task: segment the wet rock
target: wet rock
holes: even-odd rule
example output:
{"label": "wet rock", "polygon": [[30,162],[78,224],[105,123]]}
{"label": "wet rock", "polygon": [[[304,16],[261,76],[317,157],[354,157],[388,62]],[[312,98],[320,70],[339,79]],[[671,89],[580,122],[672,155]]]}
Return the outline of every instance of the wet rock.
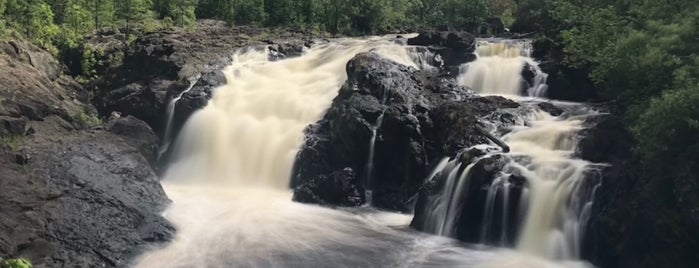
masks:
{"label": "wet rock", "polygon": [[171,137],[162,137],[172,140],[186,122],[189,117],[196,111],[205,107],[210,99],[212,98],[214,89],[223,85],[227,82],[225,76],[221,70],[215,70],[201,75],[201,77],[195,81],[189,82],[194,84],[190,90],[184,93],[180,99],[176,103],[173,116],[172,126]]}
{"label": "wet rock", "polygon": [[[445,233],[441,234],[452,236],[462,241],[474,243],[485,243],[493,245],[512,246],[518,234],[517,226],[519,226],[521,197],[528,187],[527,179],[508,168],[509,158],[502,155],[486,156],[482,158],[474,158],[470,155],[459,154],[458,157],[467,157],[458,170],[446,169],[437,174],[432,181],[428,182],[423,189],[419,192],[415,209],[415,216],[410,226],[421,231],[433,232],[434,224],[446,224],[446,221],[435,221],[435,217],[444,217],[433,213],[439,209],[445,209],[444,204],[439,205],[444,198],[449,198],[443,193],[453,191],[452,199],[458,202],[449,205],[458,205],[457,213],[453,215],[453,233]],[[456,171],[453,185],[447,184],[448,175]],[[488,201],[492,202],[493,210],[489,216],[485,210]],[[477,161],[469,171],[465,169],[472,161]],[[502,226],[504,214],[507,218],[506,226]],[[475,156],[486,152],[470,151]],[[454,187],[453,189],[444,189],[449,186]],[[457,188],[459,184],[463,184],[462,188]],[[507,192],[507,199],[503,195]],[[507,200],[507,205],[503,204]],[[504,235],[501,230],[505,230]]]}
{"label": "wet rock", "polygon": [[296,40],[298,41],[284,42],[270,46],[270,51],[277,52],[272,55],[275,55],[275,59],[281,59],[300,56],[303,52],[306,47],[305,42],[301,40]]}
{"label": "wet rock", "polygon": [[159,141],[157,137],[150,127],[146,123],[131,116],[127,116],[125,117],[119,117],[109,122],[106,127],[107,131],[120,136],[127,140],[138,148],[144,158],[148,160],[151,165],[155,166]]}
{"label": "wet rock", "polygon": [[564,110],[560,108],[549,102],[541,102],[536,105],[542,110],[552,115],[553,116],[559,116],[564,113]]}
{"label": "wet rock", "polygon": [[417,37],[408,39],[408,45],[424,46],[428,47],[437,54],[439,54],[444,61],[444,67],[448,69],[452,67],[461,65],[461,64],[475,60],[475,56],[473,52],[475,49],[475,38],[473,34],[466,32],[431,31],[430,31],[420,33]]}
{"label": "wet rock", "polygon": [[434,124],[434,144],[439,149],[435,152],[439,155],[454,155],[463,148],[467,148],[479,144],[488,144],[488,138],[480,134],[475,126],[479,118],[492,113],[498,109],[509,108],[518,108],[519,104],[503,97],[489,96],[487,97],[476,97],[461,101],[446,102],[431,111],[430,116]]}
{"label": "wet rock", "polygon": [[588,72],[583,70],[575,69],[563,66],[562,64],[550,62],[544,62],[539,65],[543,72],[548,73],[547,82],[548,87],[547,92],[547,98],[552,99],[568,101],[583,102],[598,100],[600,99],[594,85],[589,78]]}
{"label": "wet rock", "polygon": [[296,187],[311,179],[350,167],[354,171],[361,187],[372,190],[374,206],[390,210],[411,211],[415,195],[422,185],[430,166],[445,155],[453,154],[471,145],[487,142],[486,138],[474,128],[477,119],[494,111],[499,108],[518,107],[517,103],[501,97],[474,97],[466,90],[455,84],[453,78],[439,77],[407,67],[385,59],[374,53],[366,53],[358,55],[347,64],[348,79],[325,116],[321,121],[307,129],[305,143],[298,155],[292,178],[292,187]]}
{"label": "wet rock", "polygon": [[417,37],[411,38],[407,41],[409,45],[427,46],[437,46],[446,47],[454,49],[467,49],[472,48],[474,44],[475,38],[472,34],[465,32],[453,32],[427,31],[419,34]]}
{"label": "wet rock", "polygon": [[354,206],[360,206],[365,202],[364,190],[359,185],[354,173],[350,167],[345,169],[325,175],[320,175],[313,179],[306,181],[295,189],[293,200],[302,203],[311,203],[325,205]]}
{"label": "wet rock", "polygon": [[[409,210],[408,200],[416,191],[425,175],[425,156],[424,139],[421,128],[428,123],[427,112],[438,95],[423,91],[418,83],[419,77],[417,70],[380,57],[374,53],[365,53],[358,55],[347,64],[348,79],[325,116],[319,123],[307,132],[308,139],[297,157],[292,186],[301,185],[305,180],[349,167],[355,171],[362,187],[373,189],[375,206],[395,210]],[[376,129],[373,162],[368,163],[374,127]]]}
{"label": "wet rock", "polygon": [[66,73],[66,69],[46,52],[23,41],[0,41],[0,66],[14,66],[0,69],[0,129],[3,137],[12,136],[0,143],[0,258],[28,257],[36,267],[124,267],[149,242],[163,242],[170,238],[174,229],[159,215],[169,201],[139,147],[147,148],[153,137],[144,123],[131,117],[112,121],[108,128],[119,135],[105,131],[92,106],[88,103],[86,91]]}
{"label": "wet rock", "polygon": [[[199,108],[211,96],[208,87],[216,87],[222,83],[220,70],[231,63],[234,52],[242,47],[271,45],[275,50],[285,54],[295,55],[306,41],[303,33],[298,33],[276,29],[265,29],[249,26],[228,27],[213,21],[198,21],[197,31],[169,31],[146,34],[136,40],[124,50],[123,60],[100,73],[98,78],[92,82],[90,87],[96,97],[94,103],[102,116],[108,116],[111,111],[118,111],[126,115],[132,115],[146,122],[161,138],[165,128],[165,119],[166,109],[171,99],[176,97],[190,86],[190,82],[201,76],[201,89],[194,89],[184,99],[192,101],[181,108],[176,119],[177,125],[181,125],[189,114],[191,109]],[[273,40],[260,41],[262,36],[274,36]]]}
{"label": "wet rock", "polygon": [[[159,214],[169,202],[150,166],[136,148],[114,134],[101,131],[78,131],[45,133],[42,128],[26,142],[25,150],[34,159],[21,165],[8,161],[8,157],[0,157],[0,188],[4,193],[0,197],[0,256],[30,257],[33,264],[40,267],[55,267],[59,266],[82,267],[102,266],[113,267],[126,265],[147,241],[164,241],[172,235],[173,229]],[[12,153],[3,150],[3,155]]]}

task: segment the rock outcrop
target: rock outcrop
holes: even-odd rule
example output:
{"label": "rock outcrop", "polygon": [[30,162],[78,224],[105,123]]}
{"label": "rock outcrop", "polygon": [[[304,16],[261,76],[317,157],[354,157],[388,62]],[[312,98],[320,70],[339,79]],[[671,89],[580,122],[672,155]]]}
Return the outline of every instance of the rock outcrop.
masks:
{"label": "rock outcrop", "polygon": [[153,150],[157,147],[158,139],[150,128],[141,121],[131,117],[115,118],[104,126],[98,118],[94,108],[89,104],[88,93],[67,74],[67,69],[47,52],[22,41],[0,42],[0,102],[0,216],[0,257],[27,257],[37,267],[122,267],[148,243],[163,242],[170,238],[173,228],[159,215],[169,202],[148,160],[153,158]]}
{"label": "rock outcrop", "polygon": [[[276,59],[300,55],[304,47],[313,42],[305,38],[303,33],[292,32],[279,29],[266,29],[246,26],[232,27],[213,21],[199,21],[195,31],[186,31],[180,30],[157,32],[141,36],[130,45],[122,48],[123,52],[121,63],[106,67],[99,78],[91,82],[90,88],[95,94],[94,103],[101,116],[107,116],[113,111],[139,118],[149,124],[161,138],[164,133],[166,120],[163,120],[169,102],[194,83],[193,89],[183,96],[183,106],[176,108],[172,133],[176,133],[189,115],[197,109],[202,107],[210,97],[212,89],[226,82],[221,70],[232,62],[235,51],[245,47],[270,45],[270,58]],[[96,40],[109,43],[103,37]],[[112,38],[117,38],[121,35],[115,34]],[[99,43],[94,46],[100,48]]]}
{"label": "rock outcrop", "polygon": [[[372,205],[386,209],[401,211],[411,211],[416,196],[432,166],[444,156],[452,156],[461,149],[488,141],[486,137],[476,130],[477,119],[490,113],[499,108],[518,107],[516,103],[500,97],[476,97],[463,88],[456,85],[454,79],[434,76],[429,72],[423,72],[383,58],[374,53],[357,54],[347,65],[348,79],[325,116],[316,124],[307,129],[307,141],[298,155],[292,181],[298,195],[308,196],[309,191],[320,197],[320,190],[310,189],[303,185],[331,177],[339,171],[351,169],[357,177],[353,188],[371,190]],[[347,203],[319,202],[330,205],[347,205]],[[339,200],[346,200],[352,196],[347,195]]]}

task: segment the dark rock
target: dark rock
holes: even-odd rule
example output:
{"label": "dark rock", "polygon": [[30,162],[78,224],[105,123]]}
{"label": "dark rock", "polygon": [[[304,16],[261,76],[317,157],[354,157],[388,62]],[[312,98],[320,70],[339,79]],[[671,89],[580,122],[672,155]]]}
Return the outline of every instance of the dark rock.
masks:
{"label": "dark rock", "polygon": [[26,123],[26,119],[22,118],[17,118],[5,116],[0,116],[0,137],[23,135],[25,132]]}
{"label": "dark rock", "polygon": [[302,55],[305,47],[306,47],[304,41],[300,40],[290,42],[285,42],[277,44],[272,45],[270,48],[271,51],[275,52],[275,59],[282,59],[292,57],[296,57]]}
{"label": "dark rock", "polygon": [[[126,115],[132,115],[146,122],[161,138],[164,133],[166,121],[164,117],[169,102],[190,86],[190,82],[201,76],[201,90],[193,89],[188,98],[193,100],[193,104],[185,104],[185,108],[181,108],[177,120],[179,125],[186,120],[182,118],[190,114],[189,109],[202,106],[204,96],[210,97],[210,92],[203,88],[219,86],[222,79],[219,71],[231,63],[234,52],[243,47],[272,45],[273,49],[286,54],[293,55],[300,52],[305,41],[303,34],[276,29],[263,29],[245,26],[226,27],[212,21],[198,22],[197,31],[170,31],[145,34],[124,49],[123,61],[119,64],[114,65],[99,74],[99,78],[91,82],[90,87],[95,96],[94,104],[102,116],[106,117],[113,111],[118,111]],[[258,36],[274,36],[275,39],[262,42]]]}
{"label": "dark rock", "polygon": [[[362,187],[372,189],[374,194],[374,206],[396,210],[409,210],[407,202],[416,191],[425,175],[425,150],[421,127],[429,117],[425,114],[431,106],[431,100],[440,97],[420,89],[418,70],[382,58],[373,52],[358,55],[347,64],[348,80],[322,120],[307,132],[307,141],[297,158],[292,186],[296,186],[319,175],[328,174],[349,167],[356,172]],[[376,128],[373,163],[368,163],[369,150],[374,128]]]}
{"label": "dark rock", "polygon": [[[171,237],[173,229],[160,215],[168,201],[151,167],[138,148],[149,143],[152,135],[144,132],[144,123],[131,118],[125,118],[110,125],[111,129],[122,136],[101,130],[94,108],[87,103],[87,93],[49,53],[25,42],[9,41],[0,43],[0,66],[13,66],[0,69],[0,132],[16,137],[12,144],[0,143],[0,258],[15,257],[28,257],[36,267],[124,267],[149,242],[163,242]],[[91,129],[78,131],[77,126]]]}
{"label": "dark rock", "polygon": [[[677,161],[671,158],[665,162],[651,163],[640,160],[633,152],[635,142],[623,118],[615,115],[604,115],[589,119],[586,123],[591,127],[584,131],[579,147],[579,154],[583,159],[610,164],[600,171],[602,185],[596,193],[588,234],[583,249],[583,257],[599,267],[696,267],[699,263],[699,257],[695,254],[699,248],[699,241],[694,238],[699,237],[699,214],[696,209],[699,205],[699,184],[696,179],[696,159],[689,156],[678,156],[684,161]],[[673,166],[673,161],[683,164]]]}
{"label": "dark rock", "polygon": [[24,132],[22,125],[27,120],[41,120],[46,116],[57,115],[69,122],[73,122],[76,117],[92,113],[91,107],[85,105],[87,93],[70,77],[63,73],[64,67],[47,52],[31,44],[20,41],[5,41],[0,43],[4,49],[0,53],[0,66],[12,66],[12,68],[0,68],[0,77],[2,81],[0,85],[0,135],[16,135]]}
{"label": "dark rock", "polygon": [[7,161],[8,157],[0,157],[0,188],[5,194],[0,195],[0,250],[0,256],[29,257],[34,265],[40,267],[81,267],[104,266],[109,267],[124,266],[141,250],[147,240],[161,242],[171,237],[173,229],[160,215],[161,210],[169,203],[152,170],[137,148],[114,134],[100,131],[56,132],[54,126],[49,126],[50,121],[37,123],[38,130],[36,134],[28,138],[25,148],[34,160],[25,163],[26,167]]}
{"label": "dark rock", "polygon": [[[475,130],[475,123],[479,117],[489,114],[499,108],[518,107],[517,103],[501,97],[473,97],[463,88],[455,84],[454,79],[434,76],[382,58],[374,53],[357,54],[347,65],[348,79],[325,116],[321,121],[307,129],[305,143],[298,155],[292,179],[292,187],[299,186],[312,179],[339,171],[347,167],[355,171],[361,187],[372,190],[372,205],[390,210],[410,211],[415,194],[422,185],[430,164],[471,145],[487,142],[485,136]],[[373,148],[373,162],[368,159]]]}
{"label": "dark rock", "polygon": [[475,60],[475,56],[473,52],[475,49],[475,38],[472,34],[465,32],[428,31],[420,33],[417,37],[408,39],[408,45],[424,46],[428,47],[441,57],[444,61],[445,67],[458,66],[464,63]]}
{"label": "dark rock", "polygon": [[486,34],[493,35],[499,35],[505,32],[505,27],[503,22],[501,18],[497,17],[488,17],[490,18],[486,18],[485,23],[484,23],[486,27],[485,28]]}
{"label": "dark rock", "polygon": [[127,140],[138,148],[144,158],[146,159],[154,166],[156,161],[159,142],[158,138],[152,130],[146,123],[131,116],[127,116],[125,117],[119,117],[107,123],[106,129],[110,132],[120,136]]}
{"label": "dark rock", "polygon": [[302,203],[311,203],[325,205],[354,206],[361,206],[365,201],[364,191],[359,185],[354,173],[350,167],[345,169],[325,175],[320,175],[313,179],[306,181],[295,189],[293,200]]}
{"label": "dark rock", "polygon": [[31,159],[31,155],[24,150],[21,151],[15,154],[15,162],[20,165],[27,165]]}
{"label": "dark rock", "polygon": [[473,51],[475,42],[475,38],[472,34],[465,32],[448,32],[430,31],[420,33],[417,37],[411,38],[407,41],[409,45],[427,46],[433,46],[446,47],[454,49],[463,49],[465,50],[470,49]]}
{"label": "dark rock", "polygon": [[218,87],[224,85],[227,81],[225,76],[221,70],[216,70],[202,74],[196,81],[192,81],[194,84],[189,91],[185,92],[175,104],[170,136],[162,138],[173,140],[188,118],[196,111],[206,106],[213,95],[213,91]]}
{"label": "dark rock", "polygon": [[535,80],[537,71],[536,71],[535,67],[528,63],[526,63],[524,67],[522,69],[521,75],[523,79],[525,84],[525,88],[530,88],[535,84]]}
{"label": "dark rock", "polygon": [[[528,186],[526,179],[512,170],[507,170],[507,165],[511,160],[503,155],[496,155],[479,158],[484,152],[472,149],[470,152],[457,155],[462,161],[458,170],[454,171],[455,167],[442,170],[419,192],[415,209],[415,216],[410,226],[421,231],[435,232],[429,228],[434,228],[433,212],[437,209],[444,209],[444,207],[438,207],[443,198],[448,198],[443,194],[448,191],[453,191],[455,198],[459,198],[457,214],[453,215],[454,219],[454,233],[450,234],[462,241],[504,246],[513,246],[519,231],[520,205],[521,195]],[[485,209],[489,194],[493,194],[492,199],[495,203],[493,207],[492,218],[486,219]],[[447,180],[451,172],[456,172],[454,179],[464,179],[453,183],[453,189],[445,189],[448,185]],[[503,191],[508,191],[508,205],[504,206]],[[500,230],[507,229],[504,241],[500,235]],[[507,219],[505,229],[502,225],[503,215],[507,215]],[[466,167],[474,161],[478,162],[467,172]],[[464,184],[461,192],[456,192],[457,187],[460,183]],[[507,208],[506,212],[503,207]],[[484,228],[487,224],[488,228]]]}
{"label": "dark rock", "polygon": [[552,115],[553,116],[559,116],[564,113],[564,110],[556,106],[549,102],[541,102],[536,105],[542,110]]}
{"label": "dark rock", "polygon": [[479,144],[484,144],[488,143],[487,137],[479,133],[475,126],[479,118],[492,113],[498,109],[509,108],[516,108],[520,105],[506,98],[495,96],[490,96],[486,97],[478,97],[472,98],[462,101],[446,102],[430,112],[431,119],[434,123],[434,146],[437,146],[436,154],[441,156],[448,155],[454,155],[463,148],[467,148]]}
{"label": "dark rock", "polygon": [[543,72],[548,73],[547,82],[548,87],[547,92],[547,97],[550,99],[554,99],[568,101],[582,102],[600,100],[595,87],[588,75],[589,72],[583,70],[566,67],[561,65],[561,64],[549,62],[544,62],[539,65]]}

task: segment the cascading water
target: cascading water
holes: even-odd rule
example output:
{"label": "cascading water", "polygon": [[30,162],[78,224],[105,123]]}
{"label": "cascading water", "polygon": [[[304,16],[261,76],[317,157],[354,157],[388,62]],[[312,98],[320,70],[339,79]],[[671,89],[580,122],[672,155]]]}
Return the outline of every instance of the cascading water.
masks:
{"label": "cascading water", "polygon": [[[482,145],[480,150],[485,155],[465,162],[461,154],[445,164],[437,166],[431,177],[439,177],[446,182],[441,193],[428,199],[426,218],[423,222],[425,231],[447,236],[461,237],[485,244],[501,246],[514,246],[521,252],[552,259],[565,260],[576,260],[580,258],[582,243],[595,189],[600,185],[594,174],[600,166],[574,157],[578,135],[585,117],[596,113],[582,104],[555,102],[564,112],[557,117],[539,109],[540,99],[516,97],[522,92],[522,68],[537,65],[529,56],[531,49],[529,42],[493,40],[479,43],[477,60],[465,65],[458,79],[462,85],[470,87],[480,93],[504,95],[519,101],[522,107],[511,111],[498,111],[514,118],[509,124],[498,122],[497,118],[482,118],[490,130],[510,147],[511,151],[507,152]],[[475,182],[471,177],[472,167],[484,161],[500,161],[505,164],[494,174]],[[476,238],[455,230],[460,216],[476,222],[480,227],[480,235]],[[540,96],[545,90],[545,85],[537,85],[528,89],[528,95]],[[459,212],[471,214],[449,213],[456,203]],[[484,189],[484,192],[468,191],[468,187]],[[534,81],[545,82],[545,74],[541,74],[542,78]],[[480,208],[473,208],[474,204],[483,204]]]}
{"label": "cascading water", "polygon": [[172,141],[172,123],[174,116],[177,103],[185,94],[192,90],[201,77],[197,76],[190,80],[190,84],[187,89],[186,89],[179,94],[168,103],[166,114],[165,130],[160,148],[158,152],[157,159],[160,160],[164,154],[168,151]]}
{"label": "cascading water", "polygon": [[[233,64],[224,70],[228,83],[214,91],[213,97],[205,108],[193,114],[184,126],[173,149],[172,163],[162,184],[173,203],[164,215],[178,229],[174,240],[139,257],[133,264],[138,267],[446,267],[560,267],[569,265],[506,250],[471,249],[448,239],[415,232],[406,228],[411,219],[409,215],[381,212],[368,208],[336,210],[292,202],[288,185],[294,157],[303,140],[303,131],[306,126],[317,121],[328,107],[346,78],[345,65],[357,52],[374,51],[391,60],[417,68],[427,68],[429,58],[424,55],[425,51],[401,45],[385,37],[360,40],[338,40],[308,49],[301,57],[269,62],[267,49],[249,49],[235,54]],[[456,186],[451,198],[444,198],[445,208],[434,216],[444,219],[440,225],[444,233],[452,232],[460,198],[468,184],[463,183],[470,166],[462,166],[462,172],[451,181]],[[446,159],[441,166],[445,168],[449,163]]]}
{"label": "cascading water", "polygon": [[[479,93],[486,94],[508,95],[515,96],[523,95],[535,97],[544,97],[546,93],[546,82],[547,74],[541,71],[537,62],[530,57],[533,50],[530,40],[479,40],[475,53],[478,60],[462,65],[460,75],[456,78],[461,84]],[[526,81],[520,74],[525,69],[532,73],[531,81]]]}

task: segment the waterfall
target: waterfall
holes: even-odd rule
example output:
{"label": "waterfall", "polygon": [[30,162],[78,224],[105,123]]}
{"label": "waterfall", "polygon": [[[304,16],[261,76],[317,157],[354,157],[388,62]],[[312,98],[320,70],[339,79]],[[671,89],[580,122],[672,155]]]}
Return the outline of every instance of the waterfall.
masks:
{"label": "waterfall", "polygon": [[164,154],[168,151],[172,141],[172,123],[174,116],[176,106],[178,101],[187,93],[192,90],[201,77],[202,76],[198,75],[191,79],[188,88],[181,92],[174,98],[170,100],[166,109],[166,115],[165,130],[160,147],[158,152],[157,159],[160,160]]}
{"label": "waterfall", "polygon": [[[425,59],[425,55],[415,55],[412,48],[399,44],[388,38],[378,37],[366,39],[343,39],[319,45],[308,50],[299,57],[270,62],[267,48],[253,48],[240,51],[234,55],[232,64],[223,70],[228,83],[214,90],[213,97],[204,108],[194,113],[185,124],[174,145],[170,165],[164,176],[163,186],[174,204],[163,215],[178,228],[176,238],[165,247],[153,250],[137,259],[135,266],[142,267],[306,267],[305,263],[342,263],[348,267],[367,266],[366,259],[338,256],[336,250],[368,251],[365,255],[376,259],[388,257],[382,250],[398,240],[407,242],[413,238],[404,238],[385,225],[396,221],[405,226],[410,217],[391,214],[358,218],[351,213],[292,202],[288,186],[293,162],[304,137],[304,128],[320,119],[347,78],[345,68],[348,61],[358,53],[373,51],[386,58],[416,68],[424,64],[414,59]],[[383,236],[388,237],[382,242],[375,239]],[[380,128],[380,120],[374,128]]]}
{"label": "waterfall", "polygon": [[[497,40],[481,40],[477,43],[477,47],[475,53],[477,57],[475,61],[465,64],[460,67],[460,73],[457,79],[460,84],[472,89],[478,93],[516,96],[523,95],[535,97],[544,97],[546,93],[546,81],[547,75],[538,67],[538,63],[531,58],[532,48],[530,40]],[[527,81],[520,75],[526,66],[526,71],[531,72],[531,81]]]}
{"label": "waterfall", "polygon": [[[531,45],[528,41],[516,40],[481,40],[476,50],[477,60],[464,65],[458,79],[460,83],[482,94],[504,95],[520,102],[522,107],[511,114],[515,117],[514,125],[499,125],[487,122],[492,118],[481,119],[489,124],[490,130],[510,147],[510,153],[499,150],[486,150],[483,156],[463,163],[460,154],[447,163],[437,166],[428,179],[442,181],[437,194],[428,198],[422,229],[427,232],[495,246],[511,246],[522,252],[551,259],[566,260],[576,260],[580,258],[582,244],[595,190],[600,186],[594,175],[600,166],[575,157],[578,134],[586,117],[595,114],[594,110],[587,108],[582,104],[555,102],[557,106],[564,110],[563,114],[554,117],[537,106],[541,99],[523,98],[518,95],[541,97],[545,92],[545,74],[539,70],[535,61],[529,57],[531,53]],[[501,163],[498,171],[473,179],[469,172],[486,160]],[[535,72],[533,83],[525,84],[521,73],[527,66]],[[480,228],[479,234],[474,236],[470,230],[458,230],[460,220],[465,221],[462,228]],[[518,182],[518,178],[523,178],[526,182]]]}
{"label": "waterfall", "polygon": [[[580,127],[580,120],[570,116],[552,117],[536,112],[528,113],[512,131],[495,133],[512,146],[511,153],[502,153],[494,146],[486,145],[468,148],[486,152],[476,157],[466,150],[456,157],[443,159],[429,177],[430,181],[446,180],[445,193],[430,202],[436,208],[430,212],[430,230],[444,236],[452,236],[459,232],[461,209],[471,192],[479,190],[473,182],[480,164],[502,157],[511,161],[499,182],[490,184],[492,204],[489,214],[493,220],[511,210],[526,211],[525,235],[517,242],[519,252],[500,249],[477,249],[463,246],[449,239],[406,230],[412,216],[379,211],[370,207],[351,209],[333,209],[292,202],[288,185],[293,162],[304,137],[303,129],[320,119],[347,78],[345,68],[348,61],[358,53],[372,51],[398,63],[429,71],[442,60],[425,50],[403,45],[388,38],[377,37],[365,39],[338,39],[310,48],[300,57],[269,61],[269,50],[263,47],[241,50],[234,55],[232,64],[223,70],[228,84],[215,89],[212,98],[204,108],[194,113],[184,125],[172,149],[171,164],[165,173],[162,185],[173,203],[163,214],[177,229],[174,239],[166,244],[153,247],[134,261],[134,267],[559,267],[584,267],[577,262],[552,262],[549,258],[550,245],[569,244],[580,238],[589,209],[590,189],[576,175],[582,174],[587,165],[570,157],[570,149],[575,145],[574,134]],[[368,174],[372,173],[374,144],[381,126],[381,118],[374,124],[367,164]],[[520,193],[514,190],[516,170],[530,181],[531,186]],[[512,217],[505,217],[503,227],[494,229],[509,233],[497,239],[509,238]],[[512,189],[502,197],[501,184]],[[571,199],[578,191],[589,194]],[[557,201],[552,209],[545,199]],[[484,239],[490,240],[492,231],[488,230]],[[520,208],[525,199],[532,205]],[[479,69],[470,67],[466,75]],[[499,203],[501,198],[514,201]],[[500,79],[487,74],[488,79]],[[486,58],[485,51],[478,60]]]}

